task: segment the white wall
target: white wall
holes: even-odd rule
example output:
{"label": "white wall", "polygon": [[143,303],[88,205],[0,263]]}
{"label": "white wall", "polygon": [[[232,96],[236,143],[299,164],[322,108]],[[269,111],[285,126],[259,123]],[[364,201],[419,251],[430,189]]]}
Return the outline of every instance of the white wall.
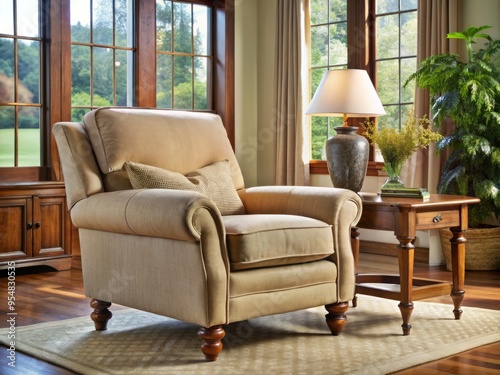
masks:
{"label": "white wall", "polygon": [[[273,95],[274,81],[276,0],[235,0],[236,24],[236,136],[237,157],[241,165],[247,186],[274,184],[275,166],[275,135],[273,131],[274,102]],[[500,38],[500,0],[462,0],[460,12],[460,30],[470,26],[492,25],[489,33],[495,38]],[[431,264],[443,263],[437,231],[418,232],[417,246],[429,246],[431,250],[430,259]],[[377,192],[386,178],[380,177],[366,177],[362,191]],[[383,242],[395,242],[392,233],[370,233],[363,231],[361,238],[368,238]],[[332,186],[328,176],[324,175],[312,175],[310,184],[320,186]]]}

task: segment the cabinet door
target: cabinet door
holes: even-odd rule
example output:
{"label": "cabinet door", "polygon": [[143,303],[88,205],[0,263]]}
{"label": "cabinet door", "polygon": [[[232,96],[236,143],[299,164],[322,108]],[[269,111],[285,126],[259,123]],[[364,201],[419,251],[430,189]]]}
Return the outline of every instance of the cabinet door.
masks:
{"label": "cabinet door", "polygon": [[28,198],[13,198],[11,199],[0,199],[0,261],[6,261],[12,259],[23,259],[32,256],[32,234],[33,230],[30,224],[32,221],[32,199]]}
{"label": "cabinet door", "polygon": [[65,206],[65,198],[56,196],[33,196],[33,255],[37,257],[44,256],[48,256],[61,255],[65,254],[66,227]]}

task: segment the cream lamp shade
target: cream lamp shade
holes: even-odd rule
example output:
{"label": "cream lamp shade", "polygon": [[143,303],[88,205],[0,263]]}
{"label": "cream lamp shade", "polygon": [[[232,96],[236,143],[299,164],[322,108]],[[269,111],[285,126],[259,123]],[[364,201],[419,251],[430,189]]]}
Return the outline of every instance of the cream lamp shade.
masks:
{"label": "cream lamp shade", "polygon": [[348,117],[375,117],[385,115],[386,113],[368,74],[365,70],[357,69],[340,69],[336,70],[329,70],[324,74],[309,106],[305,113],[309,115],[344,117],[344,126],[347,126],[346,121]]}

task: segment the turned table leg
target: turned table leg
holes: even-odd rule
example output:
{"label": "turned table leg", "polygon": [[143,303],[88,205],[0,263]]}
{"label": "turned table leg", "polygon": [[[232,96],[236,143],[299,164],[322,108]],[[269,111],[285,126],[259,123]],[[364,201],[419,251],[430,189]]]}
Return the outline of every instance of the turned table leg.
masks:
{"label": "turned table leg", "polygon": [[100,330],[106,330],[108,321],[112,318],[112,313],[108,309],[111,305],[111,303],[95,299],[91,299],[90,305],[94,310],[89,317],[94,321],[95,329],[99,331]]}
{"label": "turned table leg", "polygon": [[401,301],[398,306],[401,312],[403,320],[402,328],[403,330],[403,335],[409,335],[411,328],[410,319],[414,306],[412,300],[413,271],[414,269],[414,246],[412,243],[415,237],[407,237],[397,236],[397,238],[400,243],[398,246],[398,255],[400,278],[400,289]]}
{"label": "turned table leg", "polygon": [[454,308],[453,312],[456,320],[460,319],[462,313],[461,306],[465,293],[464,289],[465,279],[465,244],[466,240],[463,232],[458,228],[451,228],[453,236],[450,240],[451,244],[451,253],[452,273],[453,283],[451,295],[454,304]]}

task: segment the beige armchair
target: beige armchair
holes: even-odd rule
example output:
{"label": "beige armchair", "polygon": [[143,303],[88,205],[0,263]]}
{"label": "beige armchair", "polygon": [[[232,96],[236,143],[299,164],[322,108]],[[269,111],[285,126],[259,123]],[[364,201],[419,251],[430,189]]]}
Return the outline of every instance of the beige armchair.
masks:
{"label": "beige armchair", "polygon": [[215,114],[135,108],[102,108],[86,113],[83,123],[56,123],[53,130],[61,160],[71,218],[79,233],[85,294],[92,299],[92,316],[97,330],[104,330],[112,315],[108,308],[115,303],[200,325],[198,333],[202,340],[202,350],[207,360],[215,360],[222,349],[223,326],[229,323],[323,305],[327,309],[326,320],[332,334],[337,335],[345,326],[348,303],[354,297],[355,283],[354,261],[350,243],[350,229],[361,217],[361,200],[354,192],[336,188],[278,186],[245,188],[242,175],[220,117]]}

